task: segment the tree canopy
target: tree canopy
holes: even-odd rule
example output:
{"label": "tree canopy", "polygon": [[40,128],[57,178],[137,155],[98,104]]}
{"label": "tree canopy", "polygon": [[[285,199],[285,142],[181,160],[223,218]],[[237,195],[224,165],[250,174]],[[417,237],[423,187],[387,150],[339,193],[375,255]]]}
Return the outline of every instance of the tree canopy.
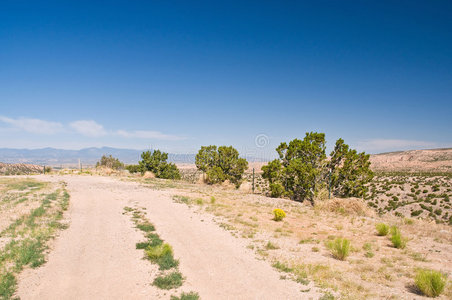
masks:
{"label": "tree canopy", "polygon": [[211,184],[224,182],[224,181],[228,180],[233,183],[238,187],[241,184],[243,175],[248,166],[246,159],[239,157],[239,152],[231,146],[222,146],[218,147],[214,145],[202,146],[197,155],[196,156],[196,165],[198,169],[206,173],[206,181]]}
{"label": "tree canopy", "polygon": [[357,196],[364,196],[366,191],[365,184],[371,180],[373,174],[370,168],[369,156],[363,152],[359,153],[355,150],[349,148],[342,139],[338,140],[329,161],[326,156],[326,142],[324,133],[308,132],[303,140],[295,139],[291,141],[287,144],[283,142],[276,149],[279,155],[279,159],[274,160],[262,167],[263,177],[268,180],[271,196],[276,197],[284,196],[299,201],[308,200],[313,202],[315,197],[319,190],[328,186],[330,179],[333,194],[340,197]]}
{"label": "tree canopy", "polygon": [[155,174],[156,178],[175,179],[180,179],[181,177],[180,173],[177,167],[174,163],[167,163],[168,154],[159,150],[154,150],[153,152],[149,151],[143,152],[141,156],[142,160],[139,163],[139,168],[142,173],[149,171]]}

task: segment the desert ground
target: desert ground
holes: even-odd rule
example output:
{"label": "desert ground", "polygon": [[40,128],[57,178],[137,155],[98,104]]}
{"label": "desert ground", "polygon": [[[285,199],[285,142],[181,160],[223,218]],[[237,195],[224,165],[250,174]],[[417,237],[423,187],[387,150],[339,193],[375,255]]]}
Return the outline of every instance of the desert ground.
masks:
{"label": "desert ground", "polygon": [[[23,299],[180,299],[283,299],[424,299],[414,285],[415,272],[422,267],[437,270],[451,277],[452,273],[452,234],[450,225],[427,218],[398,216],[391,213],[380,215],[362,199],[325,199],[315,206],[284,199],[269,198],[262,194],[252,194],[246,184],[239,190],[226,186],[213,186],[185,181],[175,181],[114,173],[101,175],[88,169],[82,173],[75,171],[47,175],[2,177],[0,183],[1,202],[0,243],[1,274],[3,278],[1,289],[6,299],[16,297]],[[153,234],[171,246],[177,264],[166,269],[145,258],[146,252],[138,246]],[[374,225],[381,223],[398,226],[407,242],[406,249],[395,249],[387,236],[378,236]],[[351,254],[344,260],[338,260],[332,255],[329,244],[340,236],[351,240]],[[183,275],[176,282],[162,287],[155,280],[176,273]],[[273,221],[273,208],[282,208],[288,215],[282,222]],[[440,299],[451,299],[452,293],[450,281]],[[27,255],[29,247],[36,252]]]}

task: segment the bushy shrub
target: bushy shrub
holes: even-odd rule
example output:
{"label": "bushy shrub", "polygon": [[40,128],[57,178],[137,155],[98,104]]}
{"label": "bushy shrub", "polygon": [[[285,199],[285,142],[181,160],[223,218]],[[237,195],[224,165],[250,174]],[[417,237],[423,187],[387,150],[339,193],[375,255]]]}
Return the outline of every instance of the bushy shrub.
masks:
{"label": "bushy shrub", "polygon": [[433,270],[419,270],[415,278],[415,283],[418,289],[425,295],[429,297],[436,297],[440,295],[443,291],[447,281],[447,279],[445,275],[437,271]]}
{"label": "bushy shrub", "polygon": [[271,183],[269,186],[270,192],[270,196],[276,198],[281,197],[284,193],[284,188],[281,184],[277,183]]}
{"label": "bushy shrub", "polygon": [[103,155],[100,160],[100,161],[96,163],[96,167],[105,167],[117,170],[124,169],[124,165],[123,163],[119,161],[120,160],[111,156],[113,155],[105,156],[107,155]]}
{"label": "bushy shrub", "polygon": [[366,184],[370,181],[373,176],[370,166],[369,156],[363,152],[359,153],[355,150],[349,148],[342,139],[337,140],[334,151],[330,154],[331,158],[328,162],[325,152],[326,148],[325,133],[307,132],[304,140],[294,139],[288,143],[281,143],[276,149],[279,155],[279,159],[274,160],[262,167],[263,177],[268,180],[272,197],[286,196],[297,201],[303,201],[306,199],[313,202],[318,192],[330,185],[333,193],[338,196],[343,197],[355,196],[358,197],[365,197],[367,190]]}
{"label": "bushy shrub", "polygon": [[414,210],[416,211],[412,211],[411,214],[412,217],[419,216],[421,214],[422,214],[423,211],[421,210]]}
{"label": "bushy shrub", "polygon": [[350,242],[348,239],[342,238],[338,238],[329,244],[329,247],[333,256],[337,259],[341,260],[345,260],[345,258],[349,255],[350,249]]}
{"label": "bushy shrub", "polygon": [[172,163],[167,163],[168,154],[159,150],[154,150],[153,152],[149,151],[143,152],[141,156],[142,160],[139,163],[139,168],[141,173],[145,173],[146,171],[150,171],[155,174],[156,178],[173,179],[180,179],[181,177],[180,173],[176,165]]}
{"label": "bushy shrub", "polygon": [[389,232],[389,226],[387,224],[383,223],[380,223],[376,224],[377,235],[378,234],[380,236],[386,236]]}
{"label": "bushy shrub", "polygon": [[239,152],[231,146],[222,146],[218,147],[213,145],[208,146],[202,146],[197,155],[196,156],[196,165],[198,169],[206,173],[206,181],[210,184],[220,183],[228,180],[233,183],[238,187],[241,185],[243,175],[248,166],[248,162],[243,158],[239,158]]}
{"label": "bushy shrub", "polygon": [[278,221],[279,221],[283,220],[286,216],[285,212],[281,209],[277,209],[279,208],[273,210],[274,217],[273,220]]}
{"label": "bushy shrub", "polygon": [[403,249],[405,248],[408,240],[401,235],[401,231],[395,226],[392,226],[391,229],[391,237],[390,239],[394,247],[399,249]]}
{"label": "bushy shrub", "polygon": [[140,165],[127,165],[125,168],[131,173],[134,174],[132,173],[136,173],[141,172]]}

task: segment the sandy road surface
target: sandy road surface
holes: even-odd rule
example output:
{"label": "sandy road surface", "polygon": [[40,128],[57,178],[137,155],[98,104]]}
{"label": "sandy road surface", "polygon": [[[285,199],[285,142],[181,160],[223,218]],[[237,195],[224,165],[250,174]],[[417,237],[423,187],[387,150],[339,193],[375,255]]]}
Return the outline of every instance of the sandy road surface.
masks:
{"label": "sandy road surface", "polygon": [[182,290],[198,292],[202,299],[301,299],[318,298],[313,294],[300,292],[301,286],[289,280],[280,280],[280,274],[266,262],[257,260],[252,252],[246,248],[245,241],[235,238],[215,224],[210,216],[197,214],[184,205],[173,203],[170,191],[155,191],[132,182],[122,182],[112,178],[80,176],[45,177],[45,180],[65,180],[68,184],[68,189],[71,196],[71,205],[69,211],[70,227],[61,233],[55,242],[47,263],[40,268],[23,272],[20,278],[18,293],[22,299],[168,299],[174,291],[167,292],[159,290],[150,284],[157,273],[157,267],[142,259],[144,252],[135,249],[135,243],[143,240],[142,234],[134,229],[129,217],[123,214],[123,207],[136,205],[146,208],[147,216],[156,226],[158,234],[173,246],[176,258],[180,258],[180,270],[186,278]]}

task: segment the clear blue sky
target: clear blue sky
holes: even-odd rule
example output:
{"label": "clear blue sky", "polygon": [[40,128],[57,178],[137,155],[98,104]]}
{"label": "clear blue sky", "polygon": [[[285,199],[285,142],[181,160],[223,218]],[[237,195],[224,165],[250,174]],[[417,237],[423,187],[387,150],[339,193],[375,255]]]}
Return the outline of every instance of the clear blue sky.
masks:
{"label": "clear blue sky", "polygon": [[[173,152],[195,152],[201,144],[234,145],[243,153],[272,153],[280,142],[303,137],[306,131],[326,132],[329,148],[339,136],[354,147],[371,152],[452,146],[452,1],[372,1],[71,1],[1,1],[0,9],[0,147],[53,147],[75,149],[91,146],[109,146],[141,149],[151,147]],[[263,144],[259,148],[255,145],[257,136]]]}

